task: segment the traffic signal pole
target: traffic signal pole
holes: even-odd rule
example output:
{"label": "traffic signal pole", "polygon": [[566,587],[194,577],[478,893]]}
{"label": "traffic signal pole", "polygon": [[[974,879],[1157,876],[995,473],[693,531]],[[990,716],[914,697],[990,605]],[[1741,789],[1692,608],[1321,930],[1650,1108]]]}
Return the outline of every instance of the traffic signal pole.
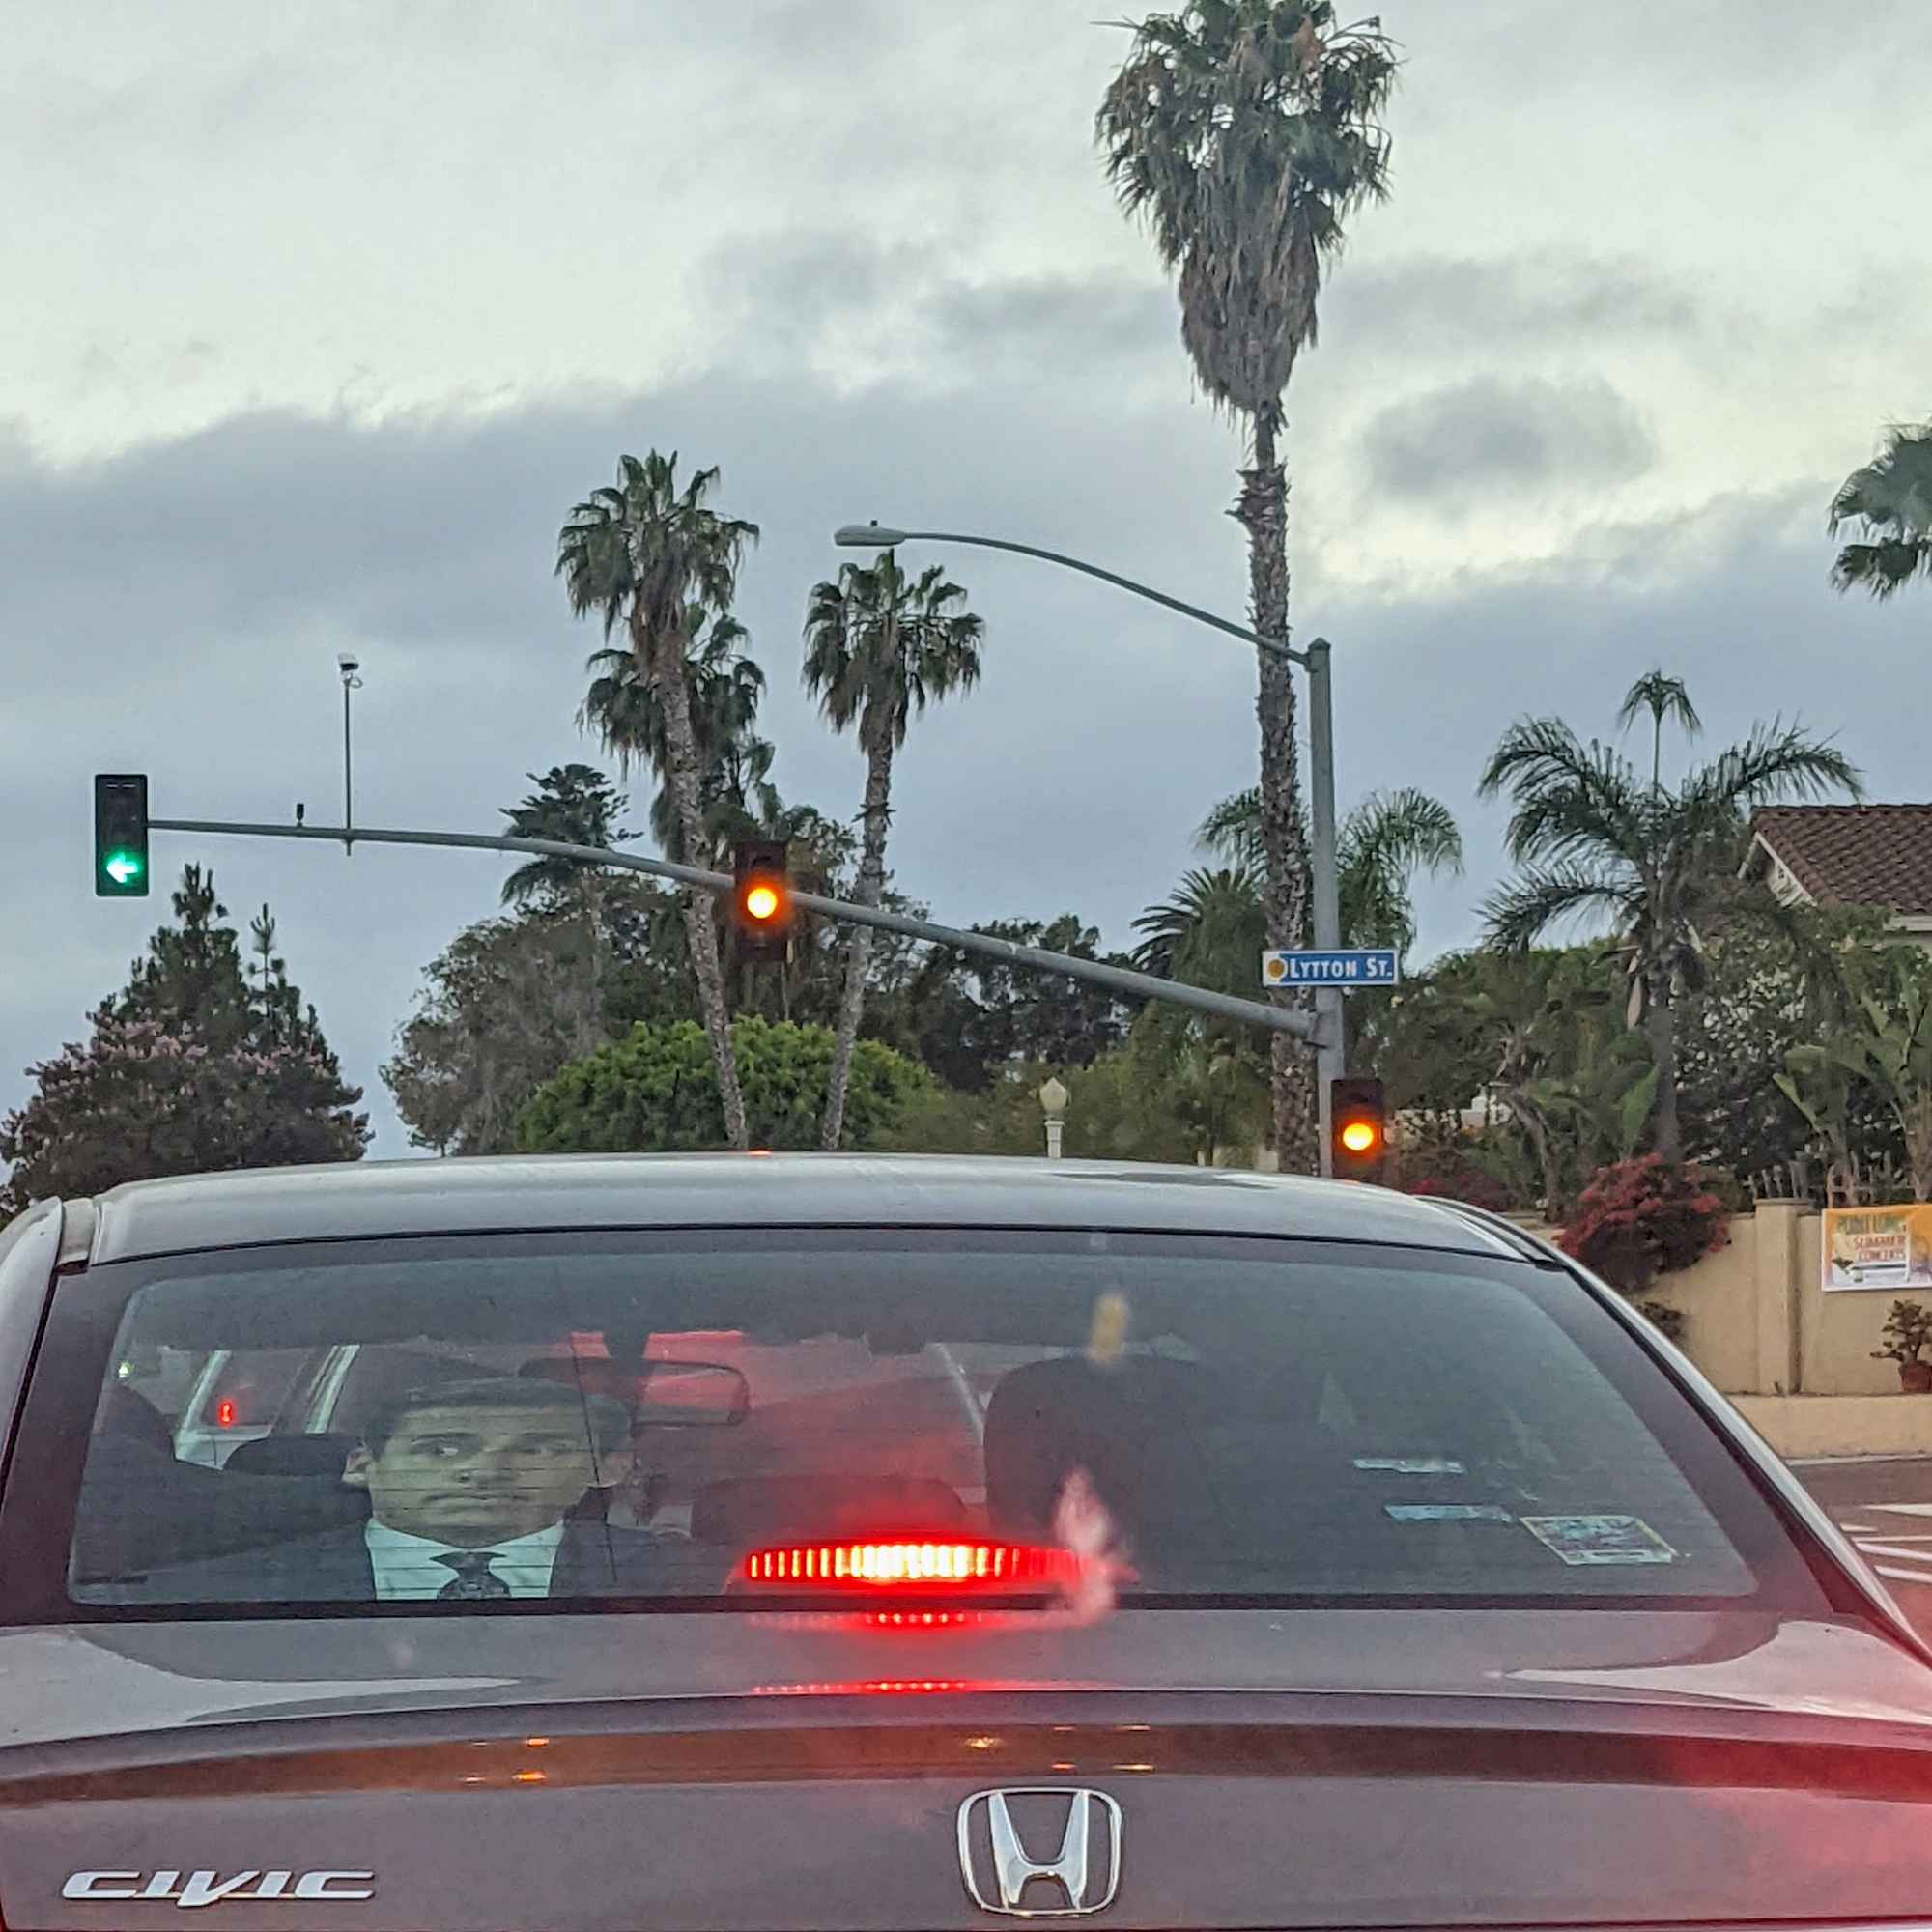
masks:
{"label": "traffic signal pole", "polygon": [[[1306,646],[1305,663],[1309,688],[1312,926],[1315,949],[1332,951],[1340,947],[1337,838],[1335,804],[1333,721],[1329,640],[1318,637]],[[1333,1178],[1334,1158],[1332,1105],[1333,1083],[1346,1074],[1342,988],[1324,985],[1315,991],[1316,1012],[1321,1027],[1315,1037],[1319,1123],[1320,1172],[1323,1178]]]}
{"label": "traffic signal pole", "polygon": [[[801,910],[995,959],[1019,968],[1067,977],[1135,998],[1165,1003],[1310,1039],[1315,1037],[1317,1018],[1304,1011],[1239,998],[1133,971],[935,923],[889,911],[794,891],[790,903]],[[733,895],[737,884],[732,875],[638,855],[558,841],[497,835],[472,835],[403,829],[335,828],[239,822],[153,818],[147,822],[153,831],[332,842],[485,850],[558,858],[635,871],[724,896]]]}
{"label": "traffic signal pole", "polygon": [[[1309,681],[1311,926],[1316,949],[1339,947],[1334,752],[1330,643],[1320,637],[1300,650],[1133,580],[1077,557],[1023,542],[968,533],[890,527],[875,523],[843,525],[833,535],[840,547],[879,550],[920,541],[964,545],[1020,554],[1087,575],[1302,667]],[[1342,990],[1323,986],[1315,990],[1315,1025],[1276,1027],[1310,1041],[1317,1049],[1320,1171],[1326,1178],[1333,1172],[1331,1081],[1346,1074]]]}

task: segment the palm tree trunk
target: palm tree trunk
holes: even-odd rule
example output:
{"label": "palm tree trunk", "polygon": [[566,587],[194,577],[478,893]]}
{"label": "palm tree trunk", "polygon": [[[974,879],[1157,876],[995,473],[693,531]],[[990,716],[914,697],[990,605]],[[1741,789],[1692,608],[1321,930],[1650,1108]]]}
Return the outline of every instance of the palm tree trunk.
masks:
{"label": "palm tree trunk", "polygon": [[[846,972],[837,1028],[822,1127],[821,1148],[831,1152],[840,1146],[851,1059],[862,1015],[871,939],[871,928],[854,925],[849,943]],[[863,816],[863,857],[855,888],[855,902],[862,906],[877,907],[883,895],[893,755],[890,726],[882,721],[867,746],[867,770]]]}
{"label": "palm tree trunk", "polygon": [[1678,1102],[1673,1010],[1668,980],[1653,976],[1649,985],[1645,1029],[1650,1043],[1657,1078],[1654,1107],[1656,1151],[1674,1164],[1682,1160],[1682,1135]]}
{"label": "palm tree trunk", "polygon": [[1542,1207],[1547,1221],[1555,1225],[1564,1219],[1566,1204],[1562,1200],[1555,1151],[1546,1122],[1533,1107],[1521,1105],[1513,1107],[1514,1117],[1520,1120],[1531,1143],[1542,1181],[1543,1193]]}
{"label": "palm tree trunk", "polygon": [[[1259,690],[1261,833],[1265,862],[1263,895],[1269,947],[1292,948],[1305,944],[1308,913],[1308,865],[1298,789],[1295,698],[1290,663],[1274,653],[1259,652]],[[1269,406],[1254,418],[1254,465],[1246,470],[1236,513],[1250,538],[1250,593],[1254,629],[1263,637],[1287,640],[1289,581],[1286,548],[1287,481],[1274,440],[1281,421],[1278,406]],[[1277,1032],[1271,1037],[1270,1090],[1274,1139],[1283,1171],[1313,1172],[1316,1165],[1313,1054],[1302,1043]],[[1276,993],[1276,1003],[1307,1005],[1300,996]]]}
{"label": "palm tree trunk", "polygon": [[[679,895],[701,1008],[716,1065],[727,1142],[741,1152],[749,1147],[749,1134],[732,1044],[720,952],[710,895],[689,888]],[[678,638],[665,638],[651,653],[634,631],[634,637],[663,708],[670,769],[665,776],[676,807],[685,853],[702,853],[704,845],[696,739]]]}

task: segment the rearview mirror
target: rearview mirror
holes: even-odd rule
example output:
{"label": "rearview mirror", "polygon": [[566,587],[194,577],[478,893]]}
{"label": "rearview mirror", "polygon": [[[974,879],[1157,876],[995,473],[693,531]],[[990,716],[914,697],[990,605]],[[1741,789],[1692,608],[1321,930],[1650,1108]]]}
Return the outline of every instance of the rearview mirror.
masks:
{"label": "rearview mirror", "polygon": [[639,1391],[635,1417],[637,1427],[719,1427],[739,1425],[750,1413],[752,1405],[748,1379],[740,1371],[724,1365],[696,1362],[651,1362]]}

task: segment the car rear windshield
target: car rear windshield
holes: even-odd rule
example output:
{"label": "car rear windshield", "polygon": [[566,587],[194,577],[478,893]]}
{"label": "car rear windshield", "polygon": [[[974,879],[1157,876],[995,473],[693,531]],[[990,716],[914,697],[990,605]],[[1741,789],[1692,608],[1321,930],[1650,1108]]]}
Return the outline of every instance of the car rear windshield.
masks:
{"label": "car rear windshield", "polygon": [[1666,1374],[1616,1319],[1561,1271],[1518,1259],[1274,1239],[833,1230],[482,1236],[315,1244],[102,1266],[61,1285],[36,1372],[0,1525],[15,1614],[264,1614],[280,1605],[483,1614],[559,1607],[781,1609],[827,1604],[1071,1609],[1169,1603],[1724,1603],[1816,1590],[1775,1514]]}

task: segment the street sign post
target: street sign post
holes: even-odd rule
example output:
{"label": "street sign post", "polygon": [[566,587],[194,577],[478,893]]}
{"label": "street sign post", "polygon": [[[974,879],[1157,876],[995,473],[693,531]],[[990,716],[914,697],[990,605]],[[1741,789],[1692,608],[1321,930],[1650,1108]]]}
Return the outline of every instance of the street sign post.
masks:
{"label": "street sign post", "polygon": [[1398,956],[1394,949],[1311,950],[1266,950],[1261,955],[1261,983],[1267,989],[1301,986],[1390,987],[1399,981]]}

